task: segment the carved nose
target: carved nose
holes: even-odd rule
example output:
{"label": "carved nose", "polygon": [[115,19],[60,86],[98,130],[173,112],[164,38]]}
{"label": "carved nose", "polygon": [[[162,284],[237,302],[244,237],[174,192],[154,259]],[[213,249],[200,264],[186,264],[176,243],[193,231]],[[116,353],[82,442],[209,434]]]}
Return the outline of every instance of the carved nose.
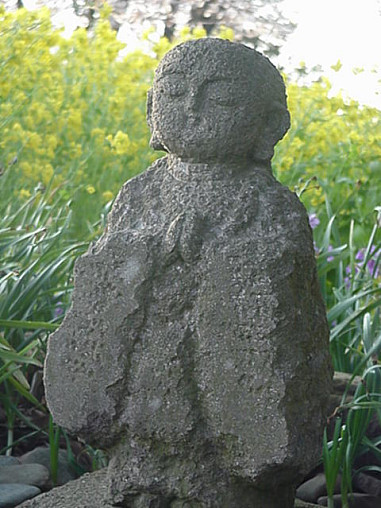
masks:
{"label": "carved nose", "polygon": [[195,113],[197,112],[199,106],[198,102],[198,95],[196,91],[192,90],[191,90],[188,95],[185,101],[185,106],[188,111]]}

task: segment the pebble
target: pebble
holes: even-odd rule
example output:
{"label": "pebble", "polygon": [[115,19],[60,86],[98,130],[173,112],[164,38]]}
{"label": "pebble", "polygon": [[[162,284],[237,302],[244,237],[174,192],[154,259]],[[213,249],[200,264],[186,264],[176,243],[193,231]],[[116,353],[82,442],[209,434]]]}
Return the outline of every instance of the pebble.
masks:
{"label": "pebble", "polygon": [[0,455],[0,467],[5,466],[21,464],[18,458],[11,456]]}
{"label": "pebble", "polygon": [[369,494],[373,496],[380,497],[380,508],[381,506],[381,479],[369,475],[361,472],[354,476],[353,481],[353,488],[362,492]]}
{"label": "pebble", "polygon": [[[349,502],[349,508],[381,508],[381,498],[369,495],[368,494],[354,493],[353,496],[353,500]],[[333,496],[334,508],[342,508],[341,494],[337,494]],[[325,496],[318,498],[318,505],[323,506],[328,506],[328,498]]]}
{"label": "pebble", "polygon": [[[319,497],[327,495],[326,482],[324,473],[320,473],[303,483],[297,488],[296,493],[296,498],[312,503],[316,503]],[[335,487],[335,493],[340,493],[340,478],[338,478]]]}
{"label": "pebble", "polygon": [[294,508],[315,508],[319,506],[315,504],[314,504],[304,501],[301,500],[296,498]]}
{"label": "pebble", "polygon": [[[38,447],[20,457],[21,464],[28,464],[35,463],[40,464],[46,468],[51,475],[50,456],[50,447]],[[63,485],[68,482],[77,478],[78,475],[73,471],[68,460],[66,450],[60,449],[58,456],[58,464],[57,485]]]}
{"label": "pebble", "polygon": [[32,498],[36,496],[41,493],[41,490],[37,487],[29,485],[17,484],[11,483],[13,484],[0,484],[0,508],[12,508],[17,506],[24,501]]}
{"label": "pebble", "polygon": [[[38,447],[18,458],[5,456],[0,456],[0,508],[8,508],[15,507],[41,493],[41,489],[45,490],[52,487],[50,469],[50,451],[49,447]],[[58,473],[57,484],[62,485],[76,478],[77,474],[72,469],[67,457],[67,450],[59,450],[58,465]]]}
{"label": "pebble", "polygon": [[39,487],[44,487],[49,483],[50,477],[49,472],[46,467],[39,464],[16,464],[14,465],[4,466],[0,467],[0,484],[18,484],[31,485]]}

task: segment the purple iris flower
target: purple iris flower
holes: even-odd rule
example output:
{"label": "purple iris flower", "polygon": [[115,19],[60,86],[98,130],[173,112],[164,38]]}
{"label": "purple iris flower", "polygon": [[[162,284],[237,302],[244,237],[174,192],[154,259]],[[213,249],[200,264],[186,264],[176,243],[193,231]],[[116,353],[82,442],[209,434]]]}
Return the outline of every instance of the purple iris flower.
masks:
{"label": "purple iris flower", "polygon": [[320,224],[320,220],[319,219],[315,213],[313,213],[309,215],[309,223],[311,228],[314,229]]}
{"label": "purple iris flower", "polygon": [[[334,260],[334,256],[328,256],[327,258],[327,262],[332,262]],[[332,245],[328,245],[327,251],[329,252],[333,250],[333,246]]]}
{"label": "purple iris flower", "polygon": [[[371,246],[368,258],[367,267],[368,271],[372,277],[377,278],[380,273],[380,264],[379,261],[376,267],[377,261],[381,254],[381,249],[376,254],[375,250],[375,246]],[[360,248],[356,255],[355,259],[360,262],[360,266],[365,259],[365,255],[366,249],[364,248]],[[357,272],[359,268],[357,266],[355,271]]]}
{"label": "purple iris flower", "polygon": [[56,306],[53,313],[54,317],[55,319],[64,313],[63,302],[59,301]]}
{"label": "purple iris flower", "polygon": [[[378,278],[381,274],[381,266],[379,258],[381,255],[381,248],[375,253],[375,246],[371,246],[366,267],[370,275],[374,278]],[[363,266],[365,258],[366,248],[360,248],[356,254],[355,259],[357,262],[354,267],[355,272],[356,274],[360,271]],[[349,276],[352,271],[350,266],[346,266],[346,272]]]}
{"label": "purple iris flower", "polygon": [[362,261],[364,260],[365,250],[364,248],[360,248],[355,257],[356,260],[358,261]]}
{"label": "purple iris flower", "polygon": [[368,269],[371,275],[375,278],[377,278],[379,270],[379,266],[375,269],[376,264],[376,260],[372,259],[371,258],[367,264]]}

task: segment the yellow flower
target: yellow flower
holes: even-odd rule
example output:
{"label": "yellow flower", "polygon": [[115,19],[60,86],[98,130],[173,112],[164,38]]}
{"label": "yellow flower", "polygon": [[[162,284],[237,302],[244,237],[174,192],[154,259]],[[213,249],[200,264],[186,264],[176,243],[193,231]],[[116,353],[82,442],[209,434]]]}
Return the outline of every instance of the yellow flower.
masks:
{"label": "yellow flower", "polygon": [[205,29],[202,27],[195,27],[192,32],[192,36],[196,39],[198,39],[206,37],[207,34]]}
{"label": "yellow flower", "polygon": [[98,143],[102,143],[105,138],[105,130],[97,127],[98,128],[93,128],[91,131],[91,137],[94,138],[95,142]]}
{"label": "yellow flower", "polygon": [[29,190],[25,189],[21,189],[19,193],[20,198],[22,199],[26,199],[30,197],[31,196],[31,192]]}
{"label": "yellow flower", "polygon": [[84,175],[84,171],[82,169],[78,169],[74,178],[74,180],[75,184],[80,185],[83,179]]}
{"label": "yellow flower", "polygon": [[54,174],[54,170],[51,164],[47,163],[49,164],[45,164],[42,168],[41,175],[43,183],[46,185],[50,182]]}
{"label": "yellow flower", "polygon": [[76,159],[80,157],[82,153],[82,148],[81,144],[76,143],[73,141],[71,141],[69,147],[70,145],[70,156],[72,159]]}
{"label": "yellow flower", "polygon": [[294,160],[292,156],[286,156],[282,159],[280,168],[283,172],[284,171],[290,170],[294,162]]}
{"label": "yellow flower", "polygon": [[29,114],[27,114],[24,119],[25,124],[27,128],[31,130],[32,129],[35,127],[35,118],[33,115]]}
{"label": "yellow flower", "polygon": [[25,101],[26,101],[27,97],[24,91],[20,91],[18,92],[17,92],[14,98],[14,100],[21,103]]}
{"label": "yellow flower", "polygon": [[189,26],[186,26],[182,28],[180,32],[180,37],[183,41],[183,39],[187,39],[191,32],[191,30]]}
{"label": "yellow flower", "polygon": [[119,130],[113,139],[111,135],[106,138],[110,141],[111,145],[115,150],[118,155],[123,155],[129,152],[129,148],[131,147],[131,142],[128,135]]}
{"label": "yellow flower", "polygon": [[153,49],[159,59],[161,59],[164,55],[166,53],[171,49],[172,45],[169,40],[165,37],[163,37],[155,44]]}
{"label": "yellow flower", "polygon": [[41,147],[42,141],[42,137],[36,132],[30,132],[29,135],[29,137],[26,143],[26,146],[36,151],[37,150]]}
{"label": "yellow flower", "polygon": [[364,68],[362,67],[356,67],[352,69],[353,74],[356,75],[360,74],[364,72]]}
{"label": "yellow flower", "polygon": [[[205,37],[205,29],[198,27],[193,32],[186,26],[176,42],[163,38],[154,46],[154,57],[138,51],[120,57],[121,46],[107,19],[110,10],[107,6],[101,13],[101,19],[91,36],[85,29],[76,30],[70,39],[65,39],[52,27],[48,10],[6,12],[3,8],[0,17],[0,52],[2,63],[0,78],[1,101],[0,116],[4,120],[0,140],[0,166],[7,168],[17,154],[19,160],[17,190],[0,188],[1,195],[12,194],[19,198],[20,189],[31,192],[37,182],[50,182],[53,188],[66,181],[84,187],[89,194],[97,194],[93,202],[101,205],[112,196],[126,179],[138,173],[161,155],[148,148],[149,131],[144,118],[146,93],[152,82],[153,72],[160,58],[180,40]],[[325,191],[332,183],[336,200],[334,207],[350,193],[356,180],[375,182],[378,161],[381,157],[381,117],[379,111],[345,99],[341,96],[331,97],[330,84],[326,79],[302,87],[285,76],[292,126],[290,133],[277,145],[273,166],[283,183],[293,188],[301,178],[304,182],[316,174]],[[303,200],[318,205],[323,196],[312,190],[303,194]],[[232,39],[232,30],[221,26],[218,37]],[[364,209],[366,203],[365,186],[355,192],[354,200],[362,193]],[[332,68],[339,70],[341,64],[339,60]],[[66,192],[67,187],[62,185],[62,192]]]}
{"label": "yellow flower", "polygon": [[50,134],[46,136],[45,141],[46,144],[49,149],[54,151],[56,148],[58,144],[58,140],[56,136],[54,134]]}
{"label": "yellow flower", "polygon": [[77,110],[71,110],[68,117],[67,122],[68,128],[73,131],[77,132],[80,131],[82,124],[82,116],[81,111]]}
{"label": "yellow flower", "polygon": [[323,190],[319,185],[318,187],[314,187],[313,190],[314,195],[311,199],[310,201],[312,206],[314,207],[318,207],[320,205],[324,202],[324,197]]}
{"label": "yellow flower", "polygon": [[28,178],[28,179],[32,177],[33,175],[33,171],[32,167],[29,162],[25,161],[24,161],[20,163],[20,168],[24,177]]}
{"label": "yellow flower", "polygon": [[339,58],[337,62],[337,63],[331,66],[332,69],[336,72],[337,72],[342,68],[342,64]]}
{"label": "yellow flower", "polygon": [[233,29],[223,26],[222,25],[218,34],[218,37],[224,39],[232,41],[234,40],[234,33]]}
{"label": "yellow flower", "polygon": [[293,151],[298,151],[304,147],[305,145],[305,143],[298,137],[294,137],[292,141],[291,146]]}
{"label": "yellow flower", "polygon": [[99,12],[100,14],[100,18],[103,19],[108,19],[110,15],[112,12],[112,7],[106,2],[105,1],[102,7]]}
{"label": "yellow flower", "polygon": [[154,25],[143,31],[141,38],[143,39],[141,40],[148,40],[150,35],[153,33],[155,33],[155,29]]}
{"label": "yellow flower", "polygon": [[102,197],[107,201],[109,201],[113,199],[114,198],[114,194],[111,191],[107,190],[102,193]]}
{"label": "yellow flower", "polygon": [[24,132],[20,124],[21,123],[16,122],[13,126],[13,132],[16,133],[24,134]]}

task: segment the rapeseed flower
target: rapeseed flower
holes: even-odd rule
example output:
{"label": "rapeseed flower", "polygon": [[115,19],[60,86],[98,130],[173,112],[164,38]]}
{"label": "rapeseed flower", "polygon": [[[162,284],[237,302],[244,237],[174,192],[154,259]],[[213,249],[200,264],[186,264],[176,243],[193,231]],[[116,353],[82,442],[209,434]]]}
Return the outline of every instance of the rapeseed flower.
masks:
{"label": "rapeseed flower", "polygon": [[30,197],[31,197],[31,192],[27,189],[21,189],[19,193],[19,196],[22,200],[27,199]]}
{"label": "rapeseed flower", "polygon": [[[38,182],[57,188],[64,182],[55,195],[81,200],[80,188],[88,197],[98,191],[103,200],[87,200],[85,213],[97,215],[104,200],[112,199],[124,181],[143,170],[160,155],[149,148],[149,133],[145,118],[146,94],[151,85],[155,68],[159,60],[175,43],[163,38],[153,47],[154,57],[138,51],[119,57],[122,46],[108,22],[109,8],[103,9],[93,34],[89,35],[85,29],[76,30],[70,39],[64,39],[59,31],[52,28],[48,8],[30,12],[25,9],[9,12],[0,8],[0,52],[3,64],[0,75],[0,166],[3,171],[0,200],[4,207],[12,195],[12,205],[18,207],[16,196],[21,197],[21,190],[31,193]],[[341,95],[330,97],[330,84],[326,79],[306,87],[287,81],[287,92],[292,124],[289,134],[277,146],[273,166],[279,180],[293,188],[302,186],[312,178],[317,182],[301,196],[312,214],[324,201],[329,193],[331,207],[349,221],[349,208],[358,209],[359,214],[370,216],[372,207],[379,205],[379,190],[375,182],[381,158],[381,120],[379,111],[358,105],[355,101],[344,101]],[[206,36],[203,28],[183,28],[180,41]],[[233,34],[229,28],[222,28],[219,37],[231,39]],[[87,218],[81,209],[81,220],[86,223]]]}
{"label": "rapeseed flower", "polygon": [[102,197],[103,197],[105,201],[109,201],[113,199],[114,198],[114,194],[111,191],[107,190],[102,193]]}
{"label": "rapeseed flower", "polygon": [[125,133],[119,130],[115,136],[115,137],[110,136],[112,135],[107,136],[107,139],[110,143],[112,147],[115,151],[117,155],[122,155],[127,154],[131,145],[131,142],[129,136]]}

